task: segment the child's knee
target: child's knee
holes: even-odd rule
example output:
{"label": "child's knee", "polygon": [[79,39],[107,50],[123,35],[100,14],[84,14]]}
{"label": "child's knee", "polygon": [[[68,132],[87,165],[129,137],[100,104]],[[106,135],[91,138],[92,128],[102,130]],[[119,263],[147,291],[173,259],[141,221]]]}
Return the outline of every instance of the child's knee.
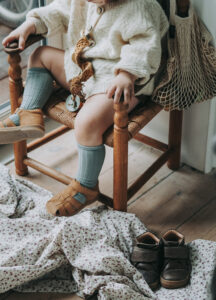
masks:
{"label": "child's knee", "polygon": [[43,45],[44,46],[40,46],[33,50],[29,57],[28,65],[29,69],[31,67],[43,66],[45,61],[48,59],[49,46]]}
{"label": "child's knee", "polygon": [[94,125],[92,121],[91,117],[86,117],[78,115],[77,116],[75,120],[75,134],[77,135],[86,134],[90,133],[93,129],[93,125]]}
{"label": "child's knee", "polygon": [[78,114],[75,120],[75,127],[74,125],[75,131],[75,135],[77,139],[78,140],[89,139],[94,136],[96,135],[100,135],[101,134],[99,128],[100,127],[99,124],[98,120],[89,115],[87,117],[86,113],[85,115],[80,114],[80,115]]}

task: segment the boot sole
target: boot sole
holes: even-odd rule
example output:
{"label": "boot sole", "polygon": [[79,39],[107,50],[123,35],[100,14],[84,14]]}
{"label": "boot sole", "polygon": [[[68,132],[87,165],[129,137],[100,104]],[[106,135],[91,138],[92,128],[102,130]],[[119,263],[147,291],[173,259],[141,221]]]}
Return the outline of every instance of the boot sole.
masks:
{"label": "boot sole", "polygon": [[17,142],[31,138],[38,138],[43,136],[44,134],[44,130],[38,127],[34,126],[18,126],[16,127],[12,127],[0,128],[0,144],[9,144]]}
{"label": "boot sole", "polygon": [[185,287],[189,282],[190,277],[189,276],[185,279],[180,281],[175,281],[165,280],[164,278],[160,277],[160,282],[162,287],[169,289],[174,289],[178,288]]}
{"label": "boot sole", "polygon": [[157,290],[159,288],[160,284],[159,282],[155,282],[150,284],[149,285],[149,286],[153,292],[154,291]]}

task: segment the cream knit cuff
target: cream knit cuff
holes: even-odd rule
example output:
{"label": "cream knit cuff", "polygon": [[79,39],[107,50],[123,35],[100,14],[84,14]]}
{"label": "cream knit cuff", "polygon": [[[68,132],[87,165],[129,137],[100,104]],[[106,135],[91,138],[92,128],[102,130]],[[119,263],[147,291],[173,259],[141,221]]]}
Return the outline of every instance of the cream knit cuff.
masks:
{"label": "cream knit cuff", "polygon": [[46,35],[48,31],[48,30],[45,24],[39,19],[35,17],[26,17],[26,21],[33,21],[35,25],[36,30],[35,34],[41,34],[46,36]]}

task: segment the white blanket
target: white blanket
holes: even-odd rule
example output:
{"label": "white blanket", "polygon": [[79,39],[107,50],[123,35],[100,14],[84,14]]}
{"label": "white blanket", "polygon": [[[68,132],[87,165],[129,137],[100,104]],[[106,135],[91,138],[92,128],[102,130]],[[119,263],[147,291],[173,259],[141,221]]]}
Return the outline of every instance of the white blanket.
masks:
{"label": "white blanket", "polygon": [[12,289],[24,292],[61,292],[69,293],[77,292],[82,297],[94,293],[97,289],[99,292],[98,299],[103,300],[143,300],[147,299],[172,300],[195,299],[204,300],[208,299],[207,290],[212,274],[215,261],[214,253],[216,249],[216,242],[197,240],[190,243],[192,264],[193,268],[191,282],[186,288],[175,290],[168,290],[161,287],[155,294],[151,291],[139,272],[132,266],[129,260],[135,237],[145,232],[146,228],[134,214],[124,213],[108,209],[104,206],[92,209],[86,209],[73,217],[53,217],[46,213],[45,206],[46,201],[53,195],[49,192],[24,179],[16,179],[10,175],[8,169],[0,163],[0,294]]}

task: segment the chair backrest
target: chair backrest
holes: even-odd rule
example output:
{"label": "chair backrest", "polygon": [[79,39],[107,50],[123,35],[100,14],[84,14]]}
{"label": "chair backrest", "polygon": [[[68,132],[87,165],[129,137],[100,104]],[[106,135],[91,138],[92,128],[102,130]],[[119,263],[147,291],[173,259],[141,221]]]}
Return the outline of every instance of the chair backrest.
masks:
{"label": "chair backrest", "polygon": [[158,2],[161,6],[165,12],[169,20],[169,14],[170,0],[157,0]]}
{"label": "chair backrest", "polygon": [[[190,0],[176,0],[177,4],[177,12],[179,16],[184,17],[188,16],[188,11],[190,3]],[[169,12],[170,4],[170,0],[157,0],[160,5],[161,5],[165,12],[169,20]]]}

